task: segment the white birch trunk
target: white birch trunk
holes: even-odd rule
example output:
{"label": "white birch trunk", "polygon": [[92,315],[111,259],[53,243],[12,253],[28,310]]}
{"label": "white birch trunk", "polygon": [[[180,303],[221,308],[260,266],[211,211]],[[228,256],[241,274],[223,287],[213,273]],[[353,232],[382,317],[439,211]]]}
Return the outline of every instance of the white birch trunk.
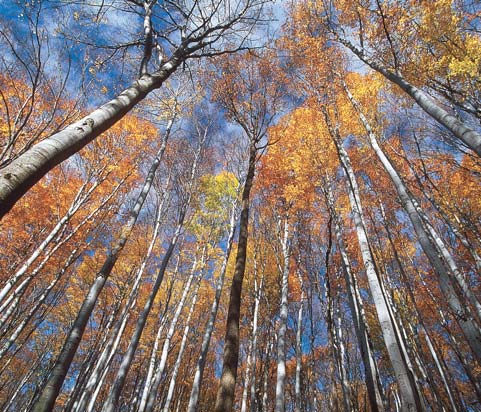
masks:
{"label": "white birch trunk", "polygon": [[34,305],[28,312],[24,318],[20,323],[15,330],[3,344],[0,350],[0,360],[7,352],[16,341],[25,328],[28,323],[43,304],[49,295],[51,290],[55,287],[62,277],[66,271],[73,263],[78,257],[77,254],[77,249],[74,249],[69,256],[66,261],[62,269],[57,273],[55,277],[47,287],[37,299]]}
{"label": "white birch trunk", "polygon": [[76,319],[67,337],[50,376],[41,394],[34,404],[33,412],[49,412],[53,407],[74,356],[80,343],[85,328],[99,296],[132,231],[138,216],[152,185],[156,172],[161,160],[169,133],[175,117],[174,115],[170,122],[159,150],[149,170],[142,188],[134,205],[131,210],[129,219],[122,229],[118,240],[104,262],[83,302]]}
{"label": "white birch trunk", "polygon": [[[248,391],[250,387],[249,382],[251,378],[249,377],[252,375],[252,383],[253,383],[255,387],[255,347],[257,340],[257,330],[258,318],[259,300],[260,300],[258,287],[257,286],[257,279],[254,278],[255,299],[254,300],[254,309],[252,325],[252,332],[251,337],[249,342],[248,351],[247,361],[244,384],[242,397],[241,408],[241,412],[247,412],[247,405]],[[252,368],[252,374],[251,373],[251,366]]]}
{"label": "white birch trunk", "polygon": [[369,330],[364,310],[362,299],[357,284],[357,280],[351,269],[351,266],[342,234],[341,223],[338,215],[334,207],[334,203],[330,184],[327,180],[326,185],[326,198],[329,210],[333,217],[335,233],[341,257],[341,262],[348,291],[349,303],[360,350],[363,361],[367,388],[370,405],[372,412],[385,412],[380,389],[381,386],[376,364],[372,351],[369,335]]}
{"label": "white birch trunk", "polygon": [[337,40],[352,51],[356,56],[373,69],[401,88],[405,92],[429,115],[448,130],[479,156],[481,156],[481,134],[460,121],[456,116],[450,114],[440,106],[433,101],[428,95],[404,79],[401,75],[388,70],[383,65],[368,57],[363,50],[360,49],[350,42],[337,36]]}
{"label": "white birch trunk", "polygon": [[418,325],[418,330],[424,332],[425,339],[432,357],[435,362],[437,368],[443,382],[451,407],[451,412],[457,412],[458,410],[456,406],[452,392],[443,369],[436,352],[433,346],[430,338],[428,334],[424,329],[423,325]]}
{"label": "white birch trunk", "polygon": [[194,291],[194,296],[193,296],[191,305],[186,322],[178,354],[173,370],[164,407],[163,408],[163,412],[169,412],[172,400],[175,387],[176,381],[185,348],[188,335],[190,328],[190,321],[197,301],[199,288],[201,284],[202,276],[199,276],[198,282]]}
{"label": "white birch trunk", "polygon": [[12,313],[16,308],[27,287],[30,283],[46,265],[54,254],[58,250],[64,245],[86,224],[99,213],[102,209],[113,197],[120,187],[124,184],[126,179],[123,179],[106,198],[75,227],[70,232],[67,236],[60,241],[56,242],[55,246],[47,252],[42,260],[22,282],[15,289],[4,301],[0,308],[0,313],[2,313],[0,320],[0,328],[4,328],[3,327]]}
{"label": "white birch trunk", "polygon": [[267,347],[266,362],[264,366],[263,383],[262,406],[262,410],[267,412],[268,394],[269,372],[269,367],[270,357],[272,353],[273,349],[273,343],[268,337],[268,340],[266,344]]}
{"label": "white birch trunk", "polygon": [[[178,304],[170,325],[167,335],[164,341],[160,360],[153,379],[149,395],[144,409],[139,408],[139,412],[152,412],[154,405],[157,393],[167,362],[168,353],[170,348],[171,339],[175,332],[176,325],[184,305],[197,269],[197,260],[195,260],[188,279],[183,291],[181,298]],[[200,265],[202,271],[206,262],[206,246],[204,246],[202,252]]]}
{"label": "white birch trunk", "polygon": [[167,324],[164,317],[159,328],[158,328],[151,354],[149,361],[149,366],[145,380],[144,385],[139,403],[137,410],[139,411],[144,409],[146,404],[152,382],[153,374],[154,374],[157,356],[157,352],[159,348],[161,338],[164,328],[166,324]]}
{"label": "white birch trunk", "polygon": [[133,359],[148,318],[153,304],[162,283],[165,272],[182,230],[184,217],[182,216],[180,221],[177,226],[175,233],[164,256],[153,286],[148,298],[144,305],[144,307],[138,318],[135,330],[132,335],[128,348],[123,358],[107,400],[103,408],[104,412],[114,412],[117,408],[117,404]]}
{"label": "white birch trunk", "polygon": [[249,385],[250,371],[252,360],[253,335],[252,337],[252,334],[250,340],[249,338],[249,343],[248,347],[246,365],[245,376],[244,380],[243,387],[241,402],[241,412],[246,412],[247,408],[247,401]]}
{"label": "white birch trunk", "polygon": [[11,209],[18,199],[22,197],[29,189],[54,167],[78,151],[125,116],[133,107],[148,95],[152,91],[160,87],[165,80],[173,73],[181,62],[178,56],[174,56],[153,75],[147,74],[138,79],[133,85],[123,91],[115,98],[89,114],[89,115],[36,144],[1,170],[0,177],[0,219]]}
{"label": "white birch trunk", "polygon": [[347,188],[362,257],[366,272],[372,296],[391,363],[399,386],[402,406],[401,412],[422,411],[423,407],[417,388],[413,372],[410,368],[406,350],[402,346],[402,342],[398,333],[395,322],[391,314],[385,298],[380,276],[377,272],[371,251],[363,217],[362,206],[356,179],[347,154],[340,142],[337,131],[330,126],[330,120],[326,117],[330,131],[337,150],[341,164],[346,174],[348,183]]}
{"label": "white birch trunk", "polygon": [[297,326],[296,337],[296,362],[295,385],[295,401],[294,412],[301,412],[301,379],[302,357],[302,329],[303,309],[305,296],[302,276],[297,270],[297,273],[300,285],[301,293],[298,312]]}
{"label": "white birch trunk", "polygon": [[341,316],[338,306],[336,310],[337,318],[337,323],[333,317],[333,324],[335,331],[336,343],[339,350],[339,356],[338,356],[340,376],[342,388],[344,399],[343,398],[345,410],[352,412],[354,411],[351,400],[352,393],[351,388],[346,369],[344,361],[346,357],[346,353],[342,333],[342,329]]}
{"label": "white birch trunk", "polygon": [[[83,193],[88,182],[84,183],[79,190],[67,211],[37,248],[32,253],[25,262],[7,282],[0,292],[0,301],[2,303],[8,293],[21,277],[25,274],[32,264],[46,249],[62,230],[69,221],[89,197],[93,191],[97,188],[100,182],[96,181],[86,193]],[[4,304],[0,308],[0,315],[4,309]]]}
{"label": "white birch trunk", "polygon": [[89,403],[88,410],[93,406],[97,396],[92,396],[89,402],[88,398],[95,388],[100,388],[99,381],[100,375],[105,375],[111,360],[115,353],[124,330],[131,311],[135,306],[140,283],[148,261],[151,255],[159,233],[161,221],[161,216],[163,212],[164,206],[167,197],[165,193],[157,208],[154,227],[149,245],[146,254],[136,275],[132,289],[127,302],[118,321],[115,326],[112,335],[96,365],[95,369],[90,376],[89,380],[76,409],[79,412],[83,411],[87,402]]}
{"label": "white birch trunk", "polygon": [[[468,308],[464,306],[457,296],[456,291],[452,283],[451,278],[455,279],[461,289],[476,309],[476,313],[481,320],[481,305],[466,284],[452,257],[441,239],[429,223],[415,200],[410,194],[406,186],[390,161],[381,149],[373,132],[366,118],[361,111],[358,103],[346,87],[348,97],[356,109],[368,135],[370,143],[394,184],[399,197],[412,223],[422,248],[433,266],[438,276],[440,287],[447,300],[450,307],[456,315],[456,319],[477,359],[481,364],[481,333],[470,313]],[[446,263],[446,265],[441,259],[441,255]]]}
{"label": "white birch trunk", "polygon": [[[192,196],[194,181],[197,171],[198,162],[200,158],[206,138],[207,128],[204,134],[201,138],[190,172],[190,177],[186,189],[186,198],[182,200],[177,225],[174,234],[164,255],[160,266],[158,270],[154,284],[147,300],[137,322],[135,330],[132,336],[126,353],[125,353],[107,400],[103,408],[103,412],[113,412],[117,410],[117,405],[129,370],[153,304],[162,283],[164,275],[171,257],[181,233],[186,215]],[[202,257],[202,264],[204,264],[206,250],[204,245]]]}
{"label": "white birch trunk", "polygon": [[264,278],[264,273],[262,273],[260,283],[257,287],[257,263],[256,261],[257,257],[255,252],[254,255],[254,271],[255,293],[255,297],[256,301],[255,305],[253,325],[252,357],[252,377],[250,387],[250,402],[251,400],[250,411],[255,412],[256,402],[256,379],[257,347],[257,333],[258,317],[259,307],[261,296],[263,292]]}
{"label": "white birch trunk", "polygon": [[285,412],[285,402],[286,358],[286,353],[285,349],[286,343],[286,337],[288,310],[288,286],[289,264],[289,225],[287,217],[284,222],[284,232],[281,240],[283,256],[282,284],[281,289],[281,299],[277,345],[277,364],[276,387],[275,408],[275,412]]}
{"label": "white birch trunk", "polygon": [[173,287],[177,277],[180,261],[180,255],[178,255],[177,260],[173,274],[171,278],[170,286],[168,287],[167,298],[163,312],[161,315],[161,324],[158,329],[152,349],[149,361],[149,367],[143,386],[142,395],[139,400],[139,406],[135,409],[137,412],[144,409],[149,395],[155,370],[157,358],[157,354],[159,347],[162,334],[164,329],[167,324],[167,312],[169,307]]}

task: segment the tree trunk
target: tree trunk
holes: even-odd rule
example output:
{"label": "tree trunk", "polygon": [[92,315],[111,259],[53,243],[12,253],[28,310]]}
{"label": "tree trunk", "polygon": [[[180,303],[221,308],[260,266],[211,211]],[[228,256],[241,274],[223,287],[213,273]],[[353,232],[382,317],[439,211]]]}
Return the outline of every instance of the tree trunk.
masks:
{"label": "tree trunk", "polygon": [[[415,200],[409,192],[401,178],[390,161],[381,149],[373,132],[366,118],[361,111],[358,103],[346,87],[347,95],[355,108],[367,132],[370,143],[392,181],[404,208],[408,214],[423,250],[427,256],[438,276],[440,287],[464,334],[477,360],[481,365],[481,333],[470,313],[469,308],[462,304],[451,280],[453,276],[461,289],[475,308],[477,315],[481,318],[481,305],[467,285],[443,242],[429,223]],[[442,255],[446,263],[441,260]]]}
{"label": "tree trunk", "polygon": [[239,354],[239,327],[242,286],[244,275],[247,253],[248,229],[250,198],[250,192],[253,184],[257,151],[255,147],[255,143],[251,141],[248,170],[242,196],[242,208],[239,226],[240,231],[235,266],[230,295],[225,337],[222,374],[220,379],[215,406],[215,412],[231,412],[233,406]]}
{"label": "tree trunk", "polygon": [[376,309],[384,340],[399,387],[401,399],[401,412],[424,411],[424,407],[409,360],[406,350],[402,345],[402,341],[384,295],[381,279],[376,269],[365,227],[360,197],[356,179],[347,153],[341,145],[337,130],[333,129],[326,111],[325,113],[326,121],[337,150],[340,162],[346,174],[348,184],[347,188],[362,256],[372,296]]}
{"label": "tree trunk", "polygon": [[[249,342],[246,368],[244,384],[242,397],[241,408],[241,412],[247,412],[247,401],[249,386],[250,378],[255,387],[255,356],[257,337],[258,313],[260,297],[259,296],[259,291],[257,285],[257,279],[254,277],[254,296],[254,308],[252,326],[252,333]],[[256,271],[254,271],[254,276],[256,275]],[[252,368],[252,374],[251,371],[251,366]],[[252,403],[251,404],[251,410],[252,408]]]}
{"label": "tree trunk", "polygon": [[190,326],[190,321],[197,301],[199,288],[203,277],[199,276],[192,300],[191,306],[188,315],[182,338],[181,343],[177,357],[173,370],[169,386],[167,395],[163,409],[163,412],[169,412],[177,377],[182,359],[183,353],[185,349],[187,338],[189,332]]}
{"label": "tree trunk", "polygon": [[40,308],[44,304],[50,293],[60,280],[69,267],[78,259],[77,249],[74,249],[67,259],[64,265],[57,273],[52,281],[36,300],[33,306],[27,313],[24,318],[5,342],[2,342],[2,346],[0,350],[0,361],[16,341],[27,325]]}
{"label": "tree trunk", "polygon": [[[164,316],[162,316],[161,323],[157,331],[157,332],[152,350],[149,361],[149,366],[144,382],[144,387],[142,391],[142,395],[138,402],[139,404],[136,410],[141,411],[145,408],[150,390],[155,369],[156,359],[161,337],[166,324],[166,320]],[[164,313],[165,316],[165,310]]]}
{"label": "tree trunk", "polygon": [[[147,264],[154,247],[160,230],[161,218],[167,196],[164,194],[157,207],[156,217],[151,239],[145,256],[140,267],[137,272],[128,300],[116,324],[109,340],[100,358],[97,363],[96,367],[91,375],[77,408],[78,412],[84,411],[87,404],[93,406],[92,399],[89,400],[91,392],[98,386],[98,382],[103,374],[102,368],[107,370],[111,360],[116,350],[125,327],[131,310],[135,306],[137,299],[139,286]],[[93,399],[95,401],[96,395]]]}
{"label": "tree trunk", "polygon": [[250,411],[255,412],[256,398],[256,374],[257,352],[257,335],[258,315],[259,307],[261,296],[263,292],[264,278],[264,273],[262,273],[260,283],[257,287],[257,257],[254,251],[254,271],[255,293],[255,298],[256,300],[254,313],[254,317],[252,349],[252,375],[250,387]]}
{"label": "tree trunk", "polygon": [[289,240],[289,226],[288,219],[286,216],[284,223],[284,227],[283,236],[281,240],[283,257],[282,279],[281,288],[281,299],[279,321],[279,327],[277,337],[277,366],[276,387],[275,412],[285,412],[285,398],[286,362],[286,337],[288,310],[288,286],[289,264],[290,253]]}
{"label": "tree trunk", "polygon": [[450,114],[437,104],[421,90],[410,83],[399,74],[394,73],[383,66],[379,63],[370,58],[360,49],[347,40],[337,36],[337,40],[352,51],[357,57],[373,69],[398,86],[412,98],[423,110],[460,140],[468,147],[481,157],[481,134],[466,125],[455,116]]}
{"label": "tree trunk", "polygon": [[297,326],[296,337],[296,362],[295,385],[295,399],[294,412],[301,412],[301,379],[302,357],[302,331],[303,309],[305,296],[304,293],[304,287],[302,277],[298,270],[297,273],[300,285],[301,293],[298,312]]}
{"label": "tree trunk", "polygon": [[153,304],[162,283],[164,275],[182,229],[185,212],[183,212],[177,225],[176,230],[163,257],[161,264],[157,273],[155,281],[151,291],[138,318],[135,329],[132,335],[128,348],[123,357],[118,371],[115,378],[107,400],[103,408],[103,412],[113,412],[118,410],[118,402],[129,370],[144,329]]}
{"label": "tree trunk", "polygon": [[33,412],[47,412],[51,411],[64,381],[71,363],[79,345],[84,331],[91,314],[94,308],[98,297],[103,288],[129,237],[136,222],[141,209],[152,185],[154,177],[162,157],[173,120],[172,118],[160,148],[150,168],[141,191],[135,203],[130,212],[130,217],[126,224],[122,228],[120,237],[106,259],[102,267],[90,288],[89,292],[84,300],[56,362],[50,377],[35,404],[33,408]]}
{"label": "tree trunk", "polygon": [[268,390],[270,362],[271,356],[273,349],[273,343],[269,336],[266,343],[266,355],[264,365],[263,382],[262,405],[262,411],[268,412]]}
{"label": "tree trunk", "polygon": [[[87,183],[86,181],[79,190],[66,213],[57,223],[47,236],[35,250],[26,260],[23,264],[7,282],[0,292],[0,303],[2,303],[10,290],[27,271],[31,265],[47,248],[54,240],[64,227],[79,209],[82,204],[88,199],[88,196],[98,185],[97,181],[85,195],[83,192],[86,187]],[[0,306],[0,314],[3,310],[5,305]]]}
{"label": "tree trunk", "polygon": [[370,406],[372,412],[385,412],[380,389],[380,379],[377,369],[371,346],[367,321],[365,315],[363,304],[357,284],[357,280],[351,269],[351,266],[342,234],[341,223],[338,215],[335,209],[330,184],[328,181],[325,185],[326,189],[326,199],[329,210],[333,218],[336,238],[341,258],[341,263],[343,270],[348,294],[348,298],[356,334],[364,366],[364,370],[368,395]]}
{"label": "tree trunk", "polygon": [[0,170],[0,220],[25,193],[47,173],[57,165],[77,152],[102,133],[107,130],[126,115],[135,105],[141,101],[152,91],[160,87],[163,83],[177,68],[182,61],[179,57],[174,56],[159,69],[152,75],[146,74],[141,77],[131,86],[123,91],[115,98],[92,112],[87,116],[38,143]]}
{"label": "tree trunk", "polygon": [[[325,284],[326,298],[327,302],[326,319],[327,326],[329,337],[329,344],[337,369],[338,375],[340,380],[343,399],[343,408],[344,412],[352,412],[351,397],[351,392],[350,385],[347,378],[347,372],[344,363],[344,348],[341,346],[339,326],[335,323],[334,308],[334,294],[331,286],[329,270],[326,263]],[[318,288],[319,298],[322,302],[322,296]],[[332,380],[335,381],[335,374],[333,373]]]}
{"label": "tree trunk", "polygon": [[436,352],[432,344],[431,340],[429,336],[422,325],[418,325],[418,330],[423,332],[430,352],[434,360],[439,373],[443,382],[446,392],[448,396],[451,407],[451,412],[457,412],[458,410],[451,390],[443,369],[440,362]]}
{"label": "tree trunk", "polygon": [[[153,411],[158,389],[167,363],[167,359],[170,347],[171,340],[175,332],[175,328],[190,290],[192,282],[194,279],[197,267],[197,257],[194,262],[188,279],[173,317],[163,345],[161,357],[154,376],[147,402],[143,410],[139,408],[139,412],[149,412]],[[206,259],[207,245],[204,245],[201,253],[200,270],[203,271],[206,263]]]}
{"label": "tree trunk", "polygon": [[233,241],[236,227],[236,218],[237,200],[235,200],[232,205],[229,227],[229,231],[226,250],[222,264],[218,281],[217,282],[215,294],[210,313],[210,317],[207,324],[204,334],[200,353],[198,359],[188,406],[187,412],[196,412],[202,383],[204,370],[205,366],[212,333],[213,332],[216,319],[227,267],[228,262],[232,248]]}
{"label": "tree trunk", "polygon": [[0,319],[0,329],[5,324],[11,314],[16,308],[31,281],[36,277],[49,261],[56,251],[60,249],[64,245],[85,225],[98,214],[109,201],[113,198],[116,193],[125,182],[126,179],[119,182],[111,193],[74,228],[70,230],[68,235],[64,238],[56,242],[54,247],[48,251],[42,260],[22,282],[15,289],[10,295],[2,304],[0,308],[0,313],[2,313],[2,317]]}

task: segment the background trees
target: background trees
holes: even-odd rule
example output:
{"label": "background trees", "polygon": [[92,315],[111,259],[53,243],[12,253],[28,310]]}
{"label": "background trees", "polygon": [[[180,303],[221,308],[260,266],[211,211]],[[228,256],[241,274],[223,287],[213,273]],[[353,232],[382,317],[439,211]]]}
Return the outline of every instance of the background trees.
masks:
{"label": "background trees", "polygon": [[[274,40],[261,30],[271,17],[263,1],[204,1],[175,2],[129,1],[88,4],[72,2],[9,4],[1,24],[0,127],[1,138],[0,177],[9,181],[24,165],[31,177],[11,191],[0,223],[0,401],[2,410],[125,411],[232,411],[477,411],[481,406],[480,324],[481,212],[478,192],[481,169],[476,143],[479,127],[479,8],[475,2],[441,1],[374,1],[298,2],[285,8],[285,23]],[[31,160],[43,147],[48,152],[37,169]]]}

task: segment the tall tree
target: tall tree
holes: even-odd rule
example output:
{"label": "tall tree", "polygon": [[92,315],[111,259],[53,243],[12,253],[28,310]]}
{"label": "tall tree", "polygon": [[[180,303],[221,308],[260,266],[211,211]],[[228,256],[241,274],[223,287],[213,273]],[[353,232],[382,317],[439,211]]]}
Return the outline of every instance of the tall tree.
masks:
{"label": "tall tree", "polygon": [[[213,3],[202,0],[196,0],[186,3],[169,3],[163,6],[155,1],[146,0],[130,2],[135,6],[145,10],[143,52],[140,64],[140,77],[130,86],[113,99],[61,131],[53,134],[30,148],[1,170],[0,179],[0,218],[7,213],[16,202],[21,197],[50,170],[58,164],[71,156],[112,126],[150,93],[161,86],[186,60],[221,54],[234,52],[247,46],[247,36],[261,19],[265,0],[244,0],[232,8],[228,1],[221,0]],[[150,60],[155,45],[162,51],[159,57],[160,64],[155,64]],[[165,13],[168,17],[159,19],[164,27],[154,28],[155,21],[151,15]],[[158,45],[154,44],[153,38],[154,30],[159,38]],[[98,7],[101,14],[104,3]]]}
{"label": "tall tree", "polygon": [[35,405],[34,410],[37,412],[51,410],[59,393],[79,344],[88,321],[100,294],[132,231],[144,203],[151,188],[157,169],[160,164],[172,126],[177,115],[177,107],[174,105],[170,121],[164,134],[163,140],[150,168],[140,192],[130,212],[129,218],[122,229],[119,237],[102,266],[90,288],[89,292],[85,298],[79,311],[76,319],[66,339],[61,352],[58,357],[50,377]]}
{"label": "tall tree", "polygon": [[272,124],[281,104],[282,83],[275,76],[275,72],[270,60],[273,56],[264,56],[260,59],[252,53],[247,53],[234,59],[226,60],[219,67],[222,71],[222,76],[215,85],[214,97],[227,112],[230,120],[242,128],[248,141],[248,165],[242,193],[242,199],[235,269],[231,287],[224,345],[223,367],[215,407],[216,412],[231,412],[233,405],[239,353],[239,327],[242,287],[247,256],[248,227],[249,221],[250,193],[253,185],[256,165],[259,150],[266,146],[265,140],[268,127]]}

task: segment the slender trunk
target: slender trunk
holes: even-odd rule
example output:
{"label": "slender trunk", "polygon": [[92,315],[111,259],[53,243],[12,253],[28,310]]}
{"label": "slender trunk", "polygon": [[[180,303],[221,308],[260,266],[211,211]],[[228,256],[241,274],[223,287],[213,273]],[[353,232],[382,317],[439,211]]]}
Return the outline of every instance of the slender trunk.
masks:
{"label": "slender trunk", "polygon": [[242,195],[242,208],[239,226],[240,231],[234,272],[230,295],[224,344],[223,367],[218,389],[215,407],[215,412],[231,412],[233,406],[239,354],[239,328],[242,285],[244,276],[247,253],[248,229],[250,198],[250,192],[253,184],[257,151],[255,147],[255,143],[251,142],[248,171]]}
{"label": "slender trunk", "polygon": [[346,174],[348,193],[362,256],[372,296],[375,306],[386,346],[399,387],[402,407],[400,412],[424,411],[422,399],[418,390],[414,373],[410,366],[410,362],[406,351],[402,343],[396,323],[393,318],[385,298],[381,279],[376,269],[365,227],[360,197],[356,179],[347,153],[341,145],[337,130],[333,129],[330,120],[325,112],[326,121],[337,150],[340,162]]}
{"label": "slender trunk", "polygon": [[69,256],[61,270],[57,272],[54,278],[43,292],[35,301],[33,307],[29,310],[24,318],[16,328],[14,331],[3,344],[0,350],[0,359],[2,359],[7,352],[17,340],[29,322],[45,302],[53,288],[55,287],[69,267],[78,259],[77,249],[74,249]]}
{"label": "slender trunk", "polygon": [[[85,193],[83,193],[88,182],[85,182],[79,190],[66,213],[57,223],[55,226],[46,237],[25,262],[7,282],[0,292],[0,302],[2,303],[9,291],[27,271],[35,260],[40,256],[61,232],[65,226],[89,197],[92,192],[96,189],[99,184],[99,182],[94,183],[90,189]],[[5,305],[3,303],[0,308],[0,314],[4,309]]]}
{"label": "slender trunk", "polygon": [[[186,197],[180,206],[180,210],[176,229],[161,263],[152,289],[137,322],[135,330],[131,338],[128,349],[123,358],[106,403],[103,408],[103,412],[114,412],[118,407],[118,402],[129,370],[144,329],[153,304],[162,283],[164,275],[175,247],[180,236],[184,221],[192,196],[193,187],[198,165],[206,135],[205,134],[200,143],[193,162],[190,173],[190,178],[186,190]],[[202,255],[205,255],[205,247]]]}
{"label": "slender trunk", "polygon": [[458,410],[455,403],[453,395],[443,369],[440,362],[436,352],[432,344],[431,340],[429,336],[422,325],[418,325],[418,330],[424,332],[424,336],[430,352],[434,360],[439,373],[443,382],[446,392],[448,396],[451,407],[451,412],[457,412]]}
{"label": "slender trunk", "polygon": [[153,40],[153,36],[152,19],[151,20],[152,13],[152,9],[156,2],[156,0],[152,1],[143,1],[144,11],[145,14],[144,19],[143,28],[144,26],[144,42],[143,55],[140,66],[140,77],[148,72],[148,64],[151,59],[153,46],[154,44]]}
{"label": "slender trunk", "polygon": [[[110,367],[119,345],[128,320],[130,314],[129,312],[132,308],[136,299],[134,297],[133,301],[133,305],[126,305],[127,312],[123,314],[116,325],[114,330],[102,353],[100,358],[88,380],[87,385],[78,405],[76,405],[76,412],[92,412],[97,398]],[[135,297],[137,292],[134,292]]]}
{"label": "slender trunk", "polygon": [[374,60],[369,58],[363,51],[350,42],[337,36],[337,40],[352,51],[357,57],[373,69],[401,88],[405,92],[429,115],[452,133],[468,147],[481,157],[481,134],[466,125],[455,116],[450,114],[437,104],[425,93],[410,83],[400,75],[389,70]]}
{"label": "slender trunk", "polygon": [[449,341],[453,351],[456,355],[460,363],[463,367],[467,377],[472,385],[478,399],[481,403],[481,388],[480,379],[476,377],[473,369],[475,369],[477,365],[473,365],[471,360],[463,347],[458,341],[455,334],[450,327],[450,323],[446,318],[441,308],[442,304],[438,301],[430,290],[428,285],[421,279],[422,285],[428,293],[437,310],[441,320],[440,324],[446,332],[445,335]]}
{"label": "slender trunk", "polygon": [[187,412],[196,412],[201,388],[203,375],[205,366],[212,333],[213,332],[216,319],[228,262],[232,248],[235,231],[237,200],[235,200],[232,205],[229,227],[229,231],[226,250],[222,264],[218,281],[217,282],[215,294],[210,313],[210,317],[207,324],[204,334],[200,353],[198,359],[188,406]]}
{"label": "slender trunk", "polygon": [[305,296],[304,293],[304,287],[302,277],[298,270],[297,273],[299,280],[301,293],[298,312],[297,326],[296,337],[296,362],[295,385],[295,401],[294,412],[301,412],[301,378],[302,356],[302,329],[303,309]]}
{"label": "slender trunk", "polygon": [[[326,271],[325,278],[325,286],[327,305],[326,316],[326,320],[330,343],[331,351],[333,357],[336,365],[341,387],[343,399],[343,408],[344,412],[352,412],[351,397],[351,392],[349,383],[347,379],[347,374],[344,363],[344,355],[339,338],[338,326],[336,325],[334,313],[334,297],[329,275],[329,271]],[[333,374],[332,379],[334,382],[335,378],[335,374]],[[322,300],[322,295],[319,295],[319,299]]]}
{"label": "slender trunk", "polygon": [[137,272],[129,297],[120,317],[115,325],[110,338],[90,377],[76,411],[80,412],[84,411],[87,403],[94,405],[89,399],[92,392],[98,385],[99,378],[103,375],[102,369],[107,369],[119,343],[128,319],[130,311],[136,304],[138,291],[143,274],[148,261],[151,255],[159,233],[161,221],[161,217],[167,196],[164,194],[157,208],[156,217],[151,239],[145,256],[140,267]]}
{"label": "slender trunk", "polygon": [[[406,305],[411,305],[414,309],[419,324],[416,331],[415,332],[410,324],[410,328],[418,342],[419,331],[423,330],[426,335],[427,333],[424,327],[424,322],[418,307],[417,302],[409,279],[404,269],[398,252],[394,244],[391,233],[384,211],[382,203],[380,205],[381,209],[381,213],[388,240],[394,255],[394,259],[397,269],[401,275],[401,279],[407,289],[407,293],[411,301],[406,301]],[[440,406],[441,404],[441,398],[439,395],[439,391],[434,382],[432,377],[426,372],[425,362],[422,362],[419,355],[416,350],[415,354],[418,367],[424,375],[423,377],[428,383],[433,394]],[[419,341],[417,347],[421,347]],[[426,339],[430,339],[428,335]]]}
{"label": "slender trunk", "polygon": [[186,322],[178,354],[173,370],[171,378],[165,403],[163,408],[163,412],[169,412],[172,400],[175,387],[176,381],[185,348],[188,335],[190,327],[190,321],[197,301],[198,295],[198,291],[201,283],[202,277],[199,277],[198,282],[195,289],[194,294]]}
{"label": "slender trunk", "polygon": [[[157,392],[167,363],[168,352],[169,352],[171,340],[175,332],[176,325],[185,303],[188,294],[197,269],[197,260],[195,260],[192,267],[189,277],[185,286],[180,300],[178,304],[165,339],[163,345],[161,357],[153,379],[146,405],[144,409],[139,409],[139,412],[153,412],[155,400],[157,396]],[[201,272],[203,271],[206,263],[206,244],[203,248],[201,255],[200,268]]]}
{"label": "slender trunk", "polygon": [[248,345],[246,365],[245,376],[244,380],[243,387],[241,402],[241,412],[246,412],[247,408],[247,401],[249,385],[250,371],[252,360],[252,346],[253,336],[251,336],[249,340],[249,345]]}
{"label": "slender trunk", "polygon": [[253,330],[252,353],[252,377],[250,387],[250,402],[251,400],[250,411],[255,412],[256,398],[256,379],[257,347],[257,333],[258,317],[259,307],[262,291],[263,293],[264,275],[264,271],[262,274],[259,286],[257,286],[257,257],[255,252],[254,255],[254,271],[255,293],[255,304],[253,324]]}
{"label": "slender trunk", "polygon": [[163,258],[161,264],[157,273],[155,281],[151,291],[138,318],[135,330],[132,335],[128,348],[123,358],[107,400],[103,408],[103,412],[113,412],[118,410],[118,402],[129,370],[144,329],[153,304],[161,285],[171,256],[174,250],[181,232],[185,213],[183,212],[173,237]]}
{"label": "slender trunk", "polygon": [[[480,365],[481,363],[481,333],[470,313],[469,308],[462,304],[457,295],[456,290],[451,280],[453,276],[459,286],[474,307],[477,315],[481,320],[481,305],[464,281],[463,277],[444,243],[429,223],[417,203],[404,184],[401,178],[390,161],[381,149],[373,132],[366,118],[360,110],[359,104],[355,100],[347,88],[346,89],[349,99],[357,110],[360,118],[368,134],[370,143],[391,179],[406,211],[412,223],[422,248],[437,273],[441,290],[446,298],[449,306],[454,313],[455,317]],[[440,257],[444,257],[444,263]]]}
{"label": "slender trunk", "polygon": [[172,118],[160,148],[151,166],[141,191],[134,205],[131,210],[129,219],[123,227],[121,231],[120,237],[106,259],[102,267],[90,288],[89,292],[84,300],[72,327],[66,339],[60,354],[58,357],[50,377],[36,402],[33,408],[34,412],[47,412],[51,410],[59,393],[66,376],[71,363],[79,345],[84,331],[91,314],[94,308],[98,297],[103,288],[129,237],[136,222],[141,209],[152,185],[154,177],[162,157],[173,120]]}
{"label": "slender trunk", "polygon": [[346,352],[343,339],[342,330],[342,324],[339,306],[338,303],[336,310],[337,323],[333,318],[333,322],[335,333],[334,333],[339,351],[339,362],[341,383],[343,392],[344,400],[344,406],[346,409],[346,411],[355,411],[352,402],[352,392],[345,364]]}
{"label": "slender trunk", "polygon": [[[139,404],[136,410],[139,411],[143,411],[146,405],[150,391],[155,370],[157,356],[157,352],[160,344],[160,340],[165,326],[167,323],[166,319],[166,315],[171,297],[174,280],[172,280],[169,289],[166,303],[163,314],[161,317],[161,324],[158,329],[157,332],[149,361],[149,366],[146,377],[144,381],[144,387],[142,391],[142,396],[140,397]],[[178,273],[178,265],[180,261],[180,257],[179,255],[177,262],[176,268],[174,274]],[[175,275],[173,277],[175,280]]]}
{"label": "slender trunk", "polygon": [[364,366],[364,370],[369,401],[372,412],[385,412],[380,389],[380,380],[377,369],[371,346],[367,321],[365,315],[363,303],[360,294],[357,283],[357,279],[351,269],[351,266],[342,234],[341,223],[338,215],[335,209],[330,184],[326,183],[326,199],[330,212],[333,216],[335,232],[341,258],[341,262],[348,291],[349,304],[356,334]]}
{"label": "slender trunk", "polygon": [[61,240],[56,242],[55,246],[50,250],[46,254],[42,260],[32,271],[3,302],[0,308],[0,312],[4,313],[0,319],[0,329],[4,325],[12,313],[16,308],[31,281],[36,277],[49,261],[53,255],[75,235],[77,234],[79,230],[95,217],[114,196],[120,188],[125,183],[126,177],[119,182],[111,193],[74,228],[70,230],[68,235]]}
{"label": "slender trunk", "polygon": [[[9,411],[11,406],[15,404],[16,399],[22,391],[23,388],[27,383],[33,374],[38,371],[39,366],[40,366],[47,354],[43,353],[36,362],[34,362],[32,366],[29,370],[24,376],[14,392],[6,401],[6,402],[1,405],[3,411]],[[20,410],[18,403],[14,410]]]}
{"label": "slender trunk", "polygon": [[268,338],[266,345],[266,356],[264,364],[263,384],[262,407],[262,411],[267,412],[268,410],[267,406],[268,398],[268,388],[270,364],[270,359],[273,349],[273,342]]}
{"label": "slender trunk", "polygon": [[286,217],[284,224],[283,238],[281,240],[283,257],[283,261],[281,291],[281,298],[277,346],[277,365],[276,388],[275,412],[285,412],[285,391],[286,369],[286,339],[288,308],[288,286],[289,264],[290,253],[289,240],[289,225],[288,220]]}

